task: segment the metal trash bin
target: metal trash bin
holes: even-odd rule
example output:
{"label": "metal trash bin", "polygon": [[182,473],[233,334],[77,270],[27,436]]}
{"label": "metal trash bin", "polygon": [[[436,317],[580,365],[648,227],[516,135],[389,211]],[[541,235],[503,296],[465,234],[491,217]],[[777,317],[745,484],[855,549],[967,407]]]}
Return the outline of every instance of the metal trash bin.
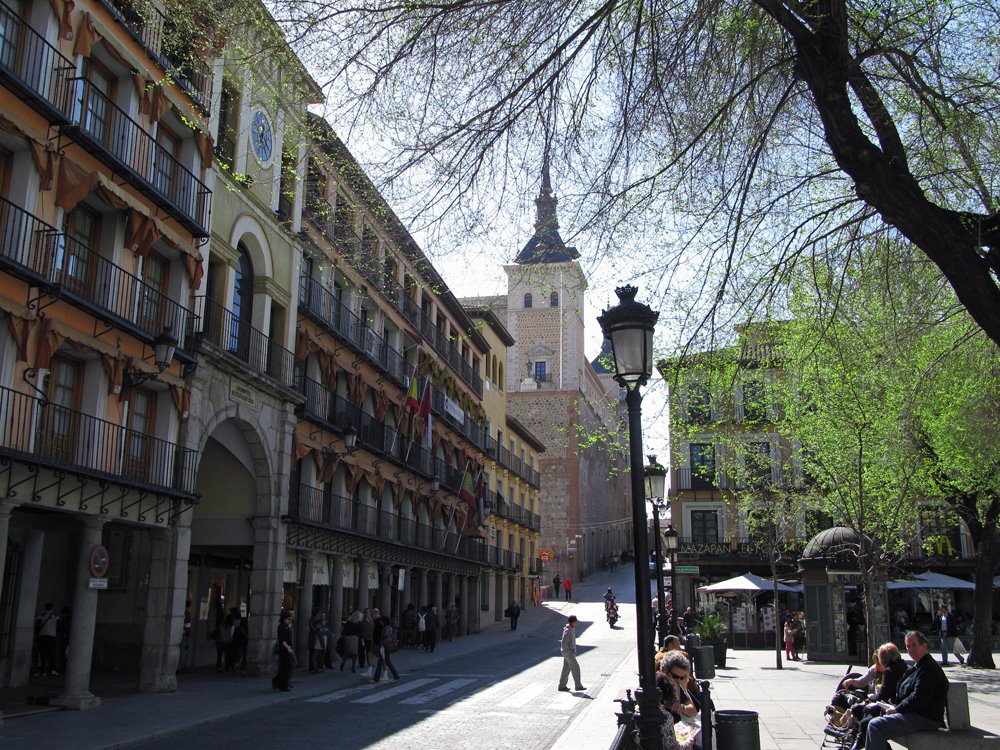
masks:
{"label": "metal trash bin", "polygon": [[698,646],[691,651],[694,661],[694,671],[697,679],[702,680],[715,679],[715,654],[713,646]]}
{"label": "metal trash bin", "polygon": [[759,725],[758,712],[746,710],[715,710],[715,720],[716,746],[717,750],[760,750]]}

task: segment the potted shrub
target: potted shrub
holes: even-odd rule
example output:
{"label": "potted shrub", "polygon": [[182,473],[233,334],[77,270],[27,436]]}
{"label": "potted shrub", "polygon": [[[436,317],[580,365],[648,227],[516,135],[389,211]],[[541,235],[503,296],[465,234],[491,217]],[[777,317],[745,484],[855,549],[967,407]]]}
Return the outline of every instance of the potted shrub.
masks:
{"label": "potted shrub", "polygon": [[722,668],[726,666],[727,649],[726,638],[727,627],[724,618],[718,613],[713,612],[707,614],[695,625],[694,630],[699,636],[703,645],[713,645],[716,666]]}

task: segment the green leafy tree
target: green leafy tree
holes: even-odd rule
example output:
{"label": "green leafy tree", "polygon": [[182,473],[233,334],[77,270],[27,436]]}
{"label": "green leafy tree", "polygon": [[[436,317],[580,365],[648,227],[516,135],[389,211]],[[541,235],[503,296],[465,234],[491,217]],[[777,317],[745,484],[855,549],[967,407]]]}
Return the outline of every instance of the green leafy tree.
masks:
{"label": "green leafy tree", "polygon": [[846,274],[835,277],[818,274],[796,294],[795,322],[787,327],[784,351],[794,390],[789,391],[787,428],[803,441],[803,465],[820,483],[830,514],[860,532],[862,541],[857,555],[865,578],[892,569],[901,558],[917,551],[901,542],[922,533],[925,547],[932,547],[934,529],[925,522],[930,518],[943,519],[944,526],[964,523],[975,549],[977,589],[972,660],[991,668],[990,635],[1000,499],[996,473],[1000,463],[1000,449],[997,445],[1000,357],[990,340],[961,314],[956,299],[922,257],[890,245],[876,247],[853,262]]}
{"label": "green leafy tree", "polygon": [[908,240],[934,264],[969,314],[994,342],[1000,342],[1000,217],[995,193],[1000,115],[996,69],[1000,7],[995,0],[870,1],[828,0],[695,0],[681,4],[518,0],[402,3],[368,0],[346,5],[325,0],[275,0],[270,6],[311,67],[333,84],[330,114],[344,130],[363,124],[374,169],[428,214],[452,213],[462,247],[488,235],[491,218],[511,215],[511,201],[528,195],[524,181],[537,178],[542,160],[551,156],[563,187],[564,218],[600,250],[614,251],[603,259],[634,278],[646,274],[660,288],[685,286],[694,298],[680,316],[702,331],[715,326],[713,310],[749,312],[781,295],[800,264],[814,260],[843,262],[850,249],[886,238]]}

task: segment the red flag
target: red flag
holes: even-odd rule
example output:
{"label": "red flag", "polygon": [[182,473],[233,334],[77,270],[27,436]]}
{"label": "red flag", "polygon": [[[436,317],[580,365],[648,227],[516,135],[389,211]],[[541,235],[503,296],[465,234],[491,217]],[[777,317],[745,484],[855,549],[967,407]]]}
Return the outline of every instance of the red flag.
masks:
{"label": "red flag", "polygon": [[465,536],[482,537],[481,522],[480,516],[482,484],[482,472],[475,481],[470,473],[471,461],[469,461],[463,476],[458,496],[460,503],[465,505],[465,520],[462,531]]}
{"label": "red flag", "polygon": [[460,501],[468,505],[471,512],[475,511],[476,505],[475,483],[470,473],[471,461],[467,461],[467,465],[463,475],[458,495]]}

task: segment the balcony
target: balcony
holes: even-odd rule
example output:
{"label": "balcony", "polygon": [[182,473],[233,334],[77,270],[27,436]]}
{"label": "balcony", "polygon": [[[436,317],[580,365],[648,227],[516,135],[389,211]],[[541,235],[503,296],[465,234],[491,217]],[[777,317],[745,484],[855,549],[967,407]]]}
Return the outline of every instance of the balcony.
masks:
{"label": "balcony", "polygon": [[304,375],[304,362],[291,352],[214,301],[206,297],[198,297],[197,302],[203,309],[204,326],[201,332],[201,341],[208,343],[221,352],[247,366],[252,372],[266,377],[280,386],[297,392],[301,391]]}
{"label": "balcony", "polygon": [[305,400],[301,408],[302,417],[332,432],[341,434],[352,426],[357,431],[359,444],[375,454],[388,456],[394,462],[430,480],[434,475],[434,462],[429,452],[420,446],[419,441],[411,441],[403,430],[397,430],[366,413],[313,379],[306,377],[304,381]]}
{"label": "balcony", "polygon": [[495,452],[490,453],[495,456],[499,463],[525,481],[535,487],[540,487],[540,478],[538,472],[529,466],[509,450],[494,443],[495,447]]}
{"label": "balcony", "polygon": [[486,490],[486,503],[487,513],[491,514],[498,518],[504,519],[517,524],[529,530],[536,532],[540,531],[540,519],[538,515],[512,503],[492,490]]}
{"label": "balcony", "polygon": [[291,521],[380,540],[430,552],[487,564],[490,549],[481,543],[441,528],[420,523],[413,519],[404,517],[395,512],[380,510],[349,498],[335,495],[320,488],[303,485],[292,489],[288,514]]}
{"label": "balcony", "polygon": [[731,489],[731,483],[726,473],[717,473],[713,467],[703,467],[696,469],[693,474],[690,466],[674,469],[676,477],[676,486],[675,491],[692,490],[718,490]]}
{"label": "balcony", "polygon": [[482,397],[483,392],[481,378],[471,365],[467,363],[458,350],[441,329],[434,324],[426,313],[421,312],[420,319],[420,330],[423,337],[463,380],[470,385],[478,396]]}
{"label": "balcony", "polygon": [[0,198],[0,264],[30,284],[46,288],[50,294],[68,299],[93,312],[95,316],[121,328],[143,334],[150,342],[169,325],[179,342],[178,347],[184,351],[191,351],[191,333],[196,327],[196,317],[191,311],[76,240],[71,239],[4,198]]}
{"label": "balcony", "polygon": [[52,122],[63,123],[68,119],[68,82],[74,73],[75,67],[72,61],[65,57],[15,11],[5,3],[0,3],[0,81],[16,92],[19,98]]}
{"label": "balcony", "polygon": [[0,387],[0,455],[53,469],[69,470],[93,478],[187,498],[194,498],[197,458],[195,451],[38,398]]}
{"label": "balcony", "polygon": [[387,340],[374,331],[316,279],[310,278],[301,283],[299,289],[299,310],[331,332],[358,352],[364,355],[369,362],[389,375],[400,386],[406,386],[412,367],[399,352],[389,345]]}
{"label": "balcony", "polygon": [[75,77],[72,81],[73,99],[73,112],[65,131],[114,171],[125,173],[139,190],[162,205],[169,213],[197,237],[209,237],[208,223],[211,193],[207,186],[87,79]]}
{"label": "balcony", "polygon": [[211,94],[211,73],[208,63],[200,59],[191,45],[192,37],[190,30],[184,30],[169,18],[150,0],[101,0],[104,5],[137,42],[141,44],[152,59],[168,74],[172,80],[191,97],[202,111],[208,114]]}

